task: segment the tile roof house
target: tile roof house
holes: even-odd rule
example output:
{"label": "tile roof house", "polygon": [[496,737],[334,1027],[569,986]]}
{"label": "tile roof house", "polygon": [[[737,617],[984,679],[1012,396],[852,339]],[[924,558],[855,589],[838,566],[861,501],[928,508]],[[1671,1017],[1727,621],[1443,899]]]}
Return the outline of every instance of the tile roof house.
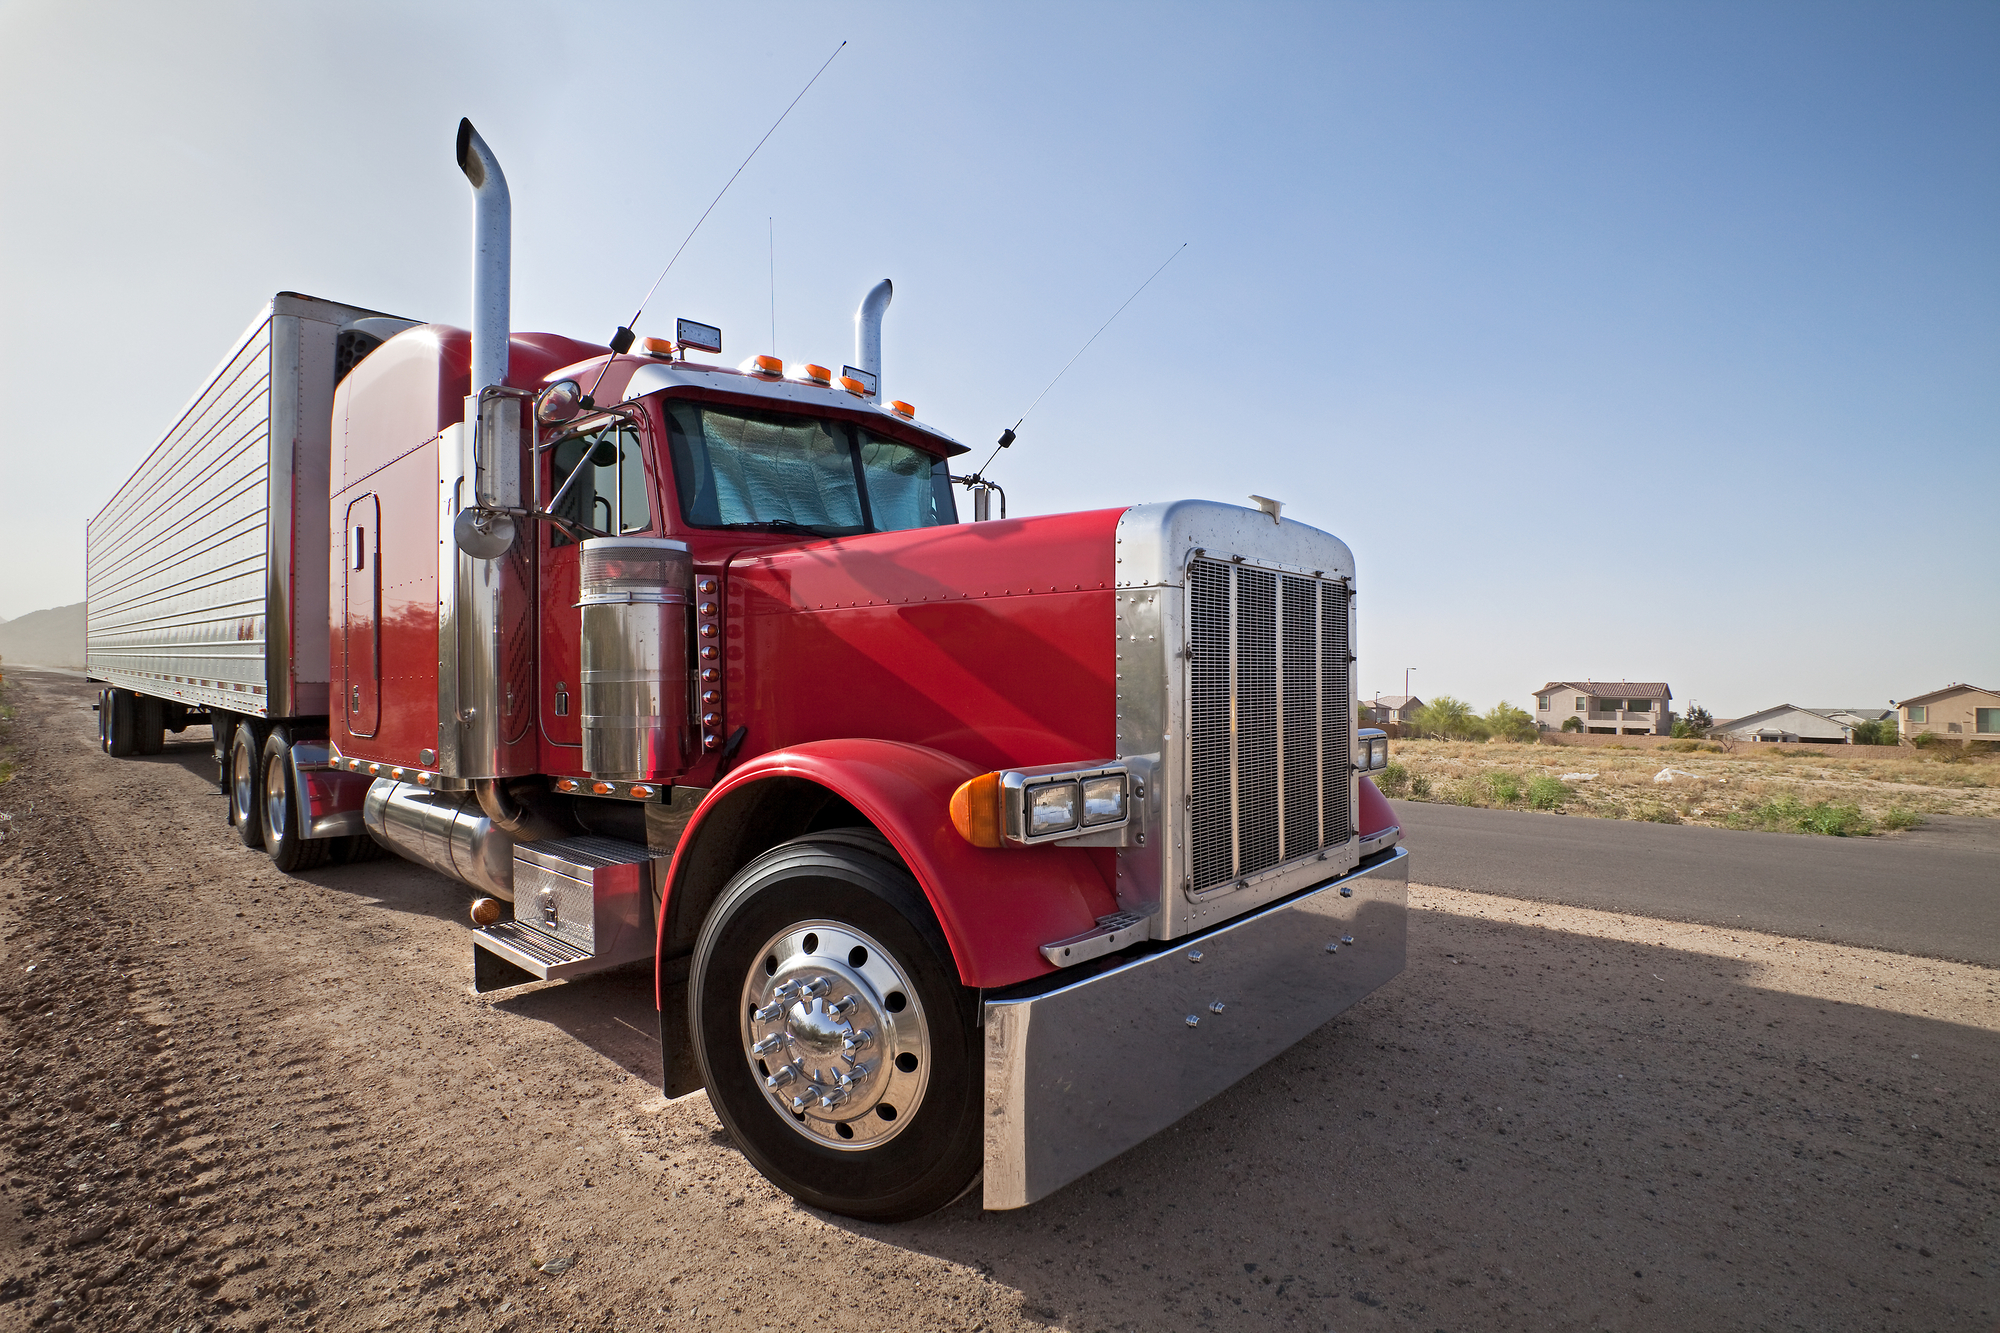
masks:
{"label": "tile roof house", "polygon": [[1577,719],[1582,730],[1591,734],[1664,735],[1672,734],[1671,689],[1665,682],[1634,682],[1552,681],[1537,690],[1534,715],[1539,731],[1558,731],[1571,716]]}
{"label": "tile roof house", "polygon": [[1417,696],[1378,695],[1375,699],[1360,700],[1368,722],[1376,724],[1410,722],[1417,709],[1423,707],[1423,701]]}
{"label": "tile roof house", "polygon": [[1889,715],[1888,709],[1818,709],[1784,704],[1713,725],[1710,736],[1727,735],[1746,742],[1785,742],[1852,743],[1853,729],[1863,721],[1872,721]]}
{"label": "tile roof house", "polygon": [[1915,697],[1896,701],[1900,734],[1906,741],[1927,733],[1962,742],[1977,740],[2000,741],[2000,692],[1955,682],[1948,687]]}

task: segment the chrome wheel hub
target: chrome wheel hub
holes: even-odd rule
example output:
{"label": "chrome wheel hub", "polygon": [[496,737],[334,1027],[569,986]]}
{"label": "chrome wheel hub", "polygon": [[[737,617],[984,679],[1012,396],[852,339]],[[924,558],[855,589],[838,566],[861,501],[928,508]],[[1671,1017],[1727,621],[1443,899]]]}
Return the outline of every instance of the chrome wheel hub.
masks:
{"label": "chrome wheel hub", "polygon": [[265,814],[265,826],[274,837],[281,839],[287,834],[288,806],[286,799],[286,776],[283,758],[273,755],[266,765],[264,798]]}
{"label": "chrome wheel hub", "polygon": [[231,767],[232,798],[240,818],[247,821],[256,818],[257,812],[254,806],[254,766],[257,760],[248,747],[239,744],[232,746]]}
{"label": "chrome wheel hub", "polygon": [[914,990],[900,965],[876,940],[850,927],[823,920],[796,924],[768,941],[756,956],[743,989],[741,1030],[745,1057],[767,1100],[796,1131],[827,1147],[856,1150],[877,1146],[898,1134],[918,1108],[927,1084],[930,1055],[926,1020]]}

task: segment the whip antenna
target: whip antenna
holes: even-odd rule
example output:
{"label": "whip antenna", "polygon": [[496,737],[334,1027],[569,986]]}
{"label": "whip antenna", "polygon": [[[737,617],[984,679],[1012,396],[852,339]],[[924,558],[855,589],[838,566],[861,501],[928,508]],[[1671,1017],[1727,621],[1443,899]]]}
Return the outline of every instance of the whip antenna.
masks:
{"label": "whip antenna", "polygon": [[[847,43],[844,39],[811,78],[753,148],[701,215],[642,299],[629,322],[619,327],[610,343],[613,352],[620,355],[629,350],[635,340],[633,331],[651,298],[714,208],[772,135],[838,55]],[[609,366],[608,359],[593,383],[592,395]]]}
{"label": "whip antenna", "polygon": [[1033,401],[1013,427],[1003,430],[995,449],[978,471],[965,478],[953,478],[968,484],[984,483],[984,474],[1000,450],[1010,447],[1015,440],[1018,429],[1045,396],[1097,339],[1150,284],[1188,246],[1186,242],[1176,248],[1079,349]]}

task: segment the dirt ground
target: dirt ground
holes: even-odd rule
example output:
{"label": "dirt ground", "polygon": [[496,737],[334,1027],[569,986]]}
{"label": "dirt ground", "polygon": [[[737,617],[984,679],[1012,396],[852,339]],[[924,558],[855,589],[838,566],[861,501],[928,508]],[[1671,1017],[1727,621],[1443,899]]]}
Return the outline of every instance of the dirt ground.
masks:
{"label": "dirt ground", "polygon": [[2000,818],[2000,754],[1949,746],[1932,749],[1862,746],[1807,748],[1768,744],[1736,744],[1726,752],[1717,744],[1688,741],[1626,746],[1418,740],[1392,740],[1392,766],[1376,778],[1385,793],[1399,798],[1495,808],[1528,808],[1531,804],[1575,815],[1785,832],[1894,835],[1933,814]]}
{"label": "dirt ground", "polygon": [[199,730],[156,759],[111,761],[97,752],[88,688],[79,679],[10,671],[12,777],[0,795],[0,1329],[434,1328],[1013,1329],[1993,1329],[2000,1303],[1995,1205],[2000,1179],[2000,974],[1963,965],[1416,887],[1405,975],[1178,1125],[1033,1208],[986,1215],[971,1201],[902,1227],[860,1225],[803,1209],[765,1184],[726,1143],[702,1095],[664,1101],[647,976],[622,974],[480,999],[471,992],[464,889],[393,860],[287,877],[231,839]]}

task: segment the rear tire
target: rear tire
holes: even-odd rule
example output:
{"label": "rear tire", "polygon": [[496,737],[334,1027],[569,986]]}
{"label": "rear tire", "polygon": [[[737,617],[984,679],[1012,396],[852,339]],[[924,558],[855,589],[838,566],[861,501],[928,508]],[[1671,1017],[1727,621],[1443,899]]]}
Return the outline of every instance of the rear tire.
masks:
{"label": "rear tire", "polygon": [[132,700],[133,740],[135,752],[141,755],[157,755],[163,751],[165,732],[165,704],[159,699],[148,697],[137,697]]}
{"label": "rear tire", "polygon": [[689,990],[692,1035],[711,1105],[751,1163],[776,1185],[809,1206],[877,1223],[910,1220],[946,1206],[972,1186],[983,1161],[983,1071],[974,992],[961,985],[942,932],[911,874],[859,830],[824,833],[787,842],[755,859],[734,877],[705,922],[693,954]]}
{"label": "rear tire", "polygon": [[277,869],[289,873],[311,869],[323,863],[330,848],[330,841],[309,838],[309,814],[294,781],[289,745],[284,735],[273,731],[263,746],[262,798],[260,802],[262,841]]}
{"label": "rear tire", "polygon": [[100,740],[104,752],[114,758],[126,758],[135,753],[134,698],[129,692],[114,687],[101,692],[99,706]]}
{"label": "rear tire", "polygon": [[262,801],[262,765],[258,734],[250,724],[240,721],[232,728],[227,777],[230,806],[230,818],[244,847],[258,849],[263,846],[261,809]]}

